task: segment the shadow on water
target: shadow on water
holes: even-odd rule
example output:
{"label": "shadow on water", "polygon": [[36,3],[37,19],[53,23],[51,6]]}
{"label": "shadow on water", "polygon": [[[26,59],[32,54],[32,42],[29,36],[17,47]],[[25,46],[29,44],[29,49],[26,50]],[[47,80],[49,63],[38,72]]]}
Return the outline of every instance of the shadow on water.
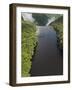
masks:
{"label": "shadow on water", "polygon": [[44,26],[37,27],[39,28],[40,35],[39,33],[38,39],[38,43],[36,47],[35,48],[35,54],[33,56],[32,60],[32,64],[31,71],[30,72],[31,76],[41,76],[56,75],[62,75],[63,73],[63,58],[60,51],[57,46],[57,41],[56,32],[51,28],[46,26],[42,27]]}

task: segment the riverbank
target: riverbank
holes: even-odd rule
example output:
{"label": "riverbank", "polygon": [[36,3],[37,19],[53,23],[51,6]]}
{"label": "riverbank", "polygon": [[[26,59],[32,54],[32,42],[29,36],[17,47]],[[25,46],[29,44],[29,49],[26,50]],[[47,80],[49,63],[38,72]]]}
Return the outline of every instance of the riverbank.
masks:
{"label": "riverbank", "polygon": [[58,47],[61,51],[63,54],[63,16],[60,17],[56,20],[50,24],[52,27],[53,25],[53,27],[56,32],[57,39],[57,43]]}
{"label": "riverbank", "polygon": [[30,72],[29,74],[31,68],[32,62],[31,60],[34,53],[34,47],[36,46],[37,38],[36,32],[36,28],[35,24],[31,23],[33,22],[27,21],[22,20],[22,32],[21,30],[22,34],[21,41],[22,39],[21,44],[21,60],[22,58],[21,63],[21,75],[22,77],[26,77],[30,76]]}

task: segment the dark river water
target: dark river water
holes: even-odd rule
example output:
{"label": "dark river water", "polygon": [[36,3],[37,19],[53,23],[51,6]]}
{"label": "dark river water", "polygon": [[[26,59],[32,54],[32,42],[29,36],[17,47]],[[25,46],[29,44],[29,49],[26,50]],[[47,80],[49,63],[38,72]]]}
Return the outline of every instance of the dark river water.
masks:
{"label": "dark river water", "polygon": [[61,56],[61,52],[59,50],[57,46],[57,40],[56,33],[53,29],[52,27],[43,26],[39,26],[38,28],[40,33],[39,32],[38,39],[38,44],[36,48],[35,54],[32,60],[32,65],[30,73],[31,73],[31,76],[41,76],[56,75],[62,75],[63,73],[63,57]]}

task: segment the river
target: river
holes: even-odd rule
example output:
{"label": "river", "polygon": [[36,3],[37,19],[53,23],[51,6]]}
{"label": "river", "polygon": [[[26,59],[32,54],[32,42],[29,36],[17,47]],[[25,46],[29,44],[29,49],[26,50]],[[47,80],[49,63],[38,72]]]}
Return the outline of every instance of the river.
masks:
{"label": "river", "polygon": [[63,58],[60,51],[59,50],[57,46],[57,39],[55,30],[51,27],[49,26],[39,26],[37,27],[39,31],[38,40],[38,44],[36,48],[35,54],[32,60],[32,65],[30,73],[31,73],[31,76],[41,76],[56,75],[62,75],[63,73]]}

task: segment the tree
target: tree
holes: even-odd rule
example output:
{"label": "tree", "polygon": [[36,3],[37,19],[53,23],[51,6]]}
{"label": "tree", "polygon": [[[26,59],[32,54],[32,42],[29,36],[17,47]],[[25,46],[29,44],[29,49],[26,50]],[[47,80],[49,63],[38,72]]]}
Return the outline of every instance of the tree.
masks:
{"label": "tree", "polygon": [[43,26],[47,24],[46,23],[48,22],[48,16],[45,14],[34,14],[33,12],[32,17],[36,20],[34,21],[38,24],[37,25]]}

